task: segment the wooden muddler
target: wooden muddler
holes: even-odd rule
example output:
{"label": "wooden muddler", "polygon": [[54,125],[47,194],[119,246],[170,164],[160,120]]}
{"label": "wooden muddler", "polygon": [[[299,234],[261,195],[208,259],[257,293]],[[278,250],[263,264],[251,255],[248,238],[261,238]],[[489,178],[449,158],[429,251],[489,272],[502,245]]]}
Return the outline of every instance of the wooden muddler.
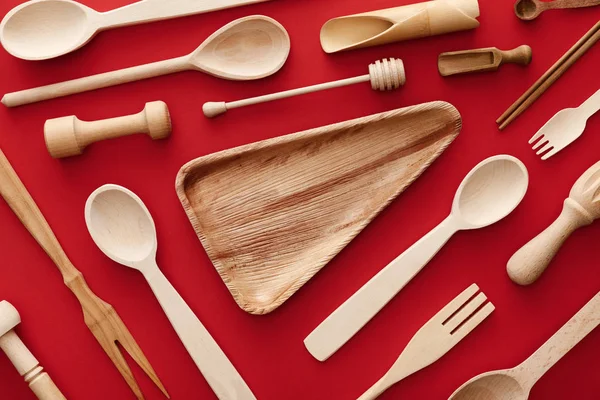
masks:
{"label": "wooden muddler", "polygon": [[66,400],[60,391],[46,372],[44,372],[38,361],[13,330],[21,321],[18,311],[8,301],[0,301],[0,347],[8,357],[19,373],[29,385],[30,389],[32,390],[39,400]]}
{"label": "wooden muddler", "polygon": [[167,105],[161,101],[146,103],[144,110],[137,114],[91,122],[82,121],[74,116],[70,116],[47,120],[44,127],[44,132],[47,149],[52,157],[59,158],[80,155],[89,144],[103,140],[140,133],[148,134],[153,140],[167,138],[171,132],[171,122]]}

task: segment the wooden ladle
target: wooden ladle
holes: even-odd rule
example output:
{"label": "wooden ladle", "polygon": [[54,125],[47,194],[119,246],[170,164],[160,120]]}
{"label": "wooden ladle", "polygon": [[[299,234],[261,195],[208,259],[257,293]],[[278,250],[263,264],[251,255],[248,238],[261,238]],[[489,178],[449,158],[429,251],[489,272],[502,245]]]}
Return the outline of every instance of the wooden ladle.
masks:
{"label": "wooden ladle", "polygon": [[197,317],[156,265],[157,239],[154,222],[150,213],[139,197],[127,189],[117,185],[104,185],[92,193],[86,202],[85,211],[85,218],[88,229],[94,241],[106,256],[118,263],[137,270],[143,274],[176,332],[198,368],[220,400],[257,400],[235,368]]}
{"label": "wooden ladle", "polygon": [[600,4],[600,0],[555,0],[551,1],[529,0],[518,0],[514,7],[516,16],[523,20],[532,20],[538,17],[544,11],[552,9],[558,9],[577,8],[595,6]]}
{"label": "wooden ladle", "polygon": [[566,354],[600,324],[600,293],[598,293],[573,317],[532,355],[526,360],[515,368],[489,372],[478,375],[465,383],[451,395],[450,400],[525,400],[529,398],[529,393],[537,381]]}
{"label": "wooden ladle", "polygon": [[21,59],[38,60],[54,58],[71,52],[85,45],[100,31],[118,27],[190,15],[248,4],[261,2],[266,0],[170,0],[166,1],[154,0],[145,0],[103,13],[98,12],[75,1],[67,0],[34,0],[23,3],[11,10],[5,17],[0,25],[0,42],[9,53]]}
{"label": "wooden ladle", "polygon": [[272,18],[259,15],[255,15],[238,19],[229,23],[212,34],[191,54],[176,58],[105,73],[55,84],[7,94],[1,100],[6,107],[12,107],[65,96],[73,94],[188,70],[196,70],[218,77],[231,80],[254,80],[269,76],[281,69],[287,59],[290,49],[290,38],[284,27]]}

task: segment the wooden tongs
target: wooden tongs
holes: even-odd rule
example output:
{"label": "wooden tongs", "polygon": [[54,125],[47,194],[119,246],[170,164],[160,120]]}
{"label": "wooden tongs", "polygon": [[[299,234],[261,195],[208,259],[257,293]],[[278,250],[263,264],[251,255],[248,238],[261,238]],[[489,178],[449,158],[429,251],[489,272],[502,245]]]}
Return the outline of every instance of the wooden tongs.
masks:
{"label": "wooden tongs", "polygon": [[0,194],[39,244],[54,262],[62,274],[65,283],[75,295],[82,306],[85,322],[104,350],[111,359],[138,399],[145,399],[123,355],[117,346],[117,342],[128,352],[131,357],[160,389],[166,397],[170,397],[147,359],[131,334],[112,306],[102,300],[93,293],[85,281],[81,272],[75,268],[63,250],[43,215],[1,150],[0,151]]}

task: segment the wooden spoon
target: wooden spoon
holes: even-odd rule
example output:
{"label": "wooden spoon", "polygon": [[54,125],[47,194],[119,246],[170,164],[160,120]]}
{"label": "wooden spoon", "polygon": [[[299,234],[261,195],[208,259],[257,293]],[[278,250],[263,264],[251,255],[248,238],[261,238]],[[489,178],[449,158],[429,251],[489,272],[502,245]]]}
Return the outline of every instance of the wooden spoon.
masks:
{"label": "wooden spoon", "polygon": [[529,0],[518,0],[514,7],[516,16],[523,20],[532,20],[538,17],[544,11],[552,9],[558,9],[577,8],[595,6],[600,4],[600,0],[557,0],[551,1]]}
{"label": "wooden spoon", "polygon": [[5,17],[0,25],[0,42],[9,53],[19,58],[29,60],[38,60],[54,58],[71,52],[85,45],[100,31],[120,27],[184,16],[266,1],[268,0],[171,0],[166,1],[156,0],[144,0],[104,13],[100,13],[75,1],[67,0],[32,0],[24,3],[12,9]]}
{"label": "wooden spoon", "polygon": [[435,255],[454,234],[461,230],[472,230],[482,228],[497,222],[512,212],[522,200],[528,187],[528,173],[523,163],[514,157],[506,155],[498,155],[482,161],[470,171],[459,186],[453,202],[451,214],[435,228],[394,260],[376,275],[322,322],[304,341],[309,352],[320,361],[324,361],[351,338],[393,298]]}
{"label": "wooden spoon", "polygon": [[464,384],[452,394],[449,400],[524,400],[528,399],[530,391],[538,380],[566,354],[600,324],[600,293],[598,293],[573,317],[555,334],[530,357],[515,368],[484,373],[473,378]]}
{"label": "wooden spoon", "polygon": [[196,70],[221,78],[233,80],[254,80],[269,76],[281,69],[287,59],[290,49],[290,38],[283,26],[273,19],[265,16],[255,15],[235,20],[224,26],[207,38],[194,52],[185,56],[77,79],[55,84],[7,94],[1,100],[6,107],[12,107],[64,96],[187,70]]}
{"label": "wooden spoon", "polygon": [[222,400],[257,400],[251,391],[218,345],[190,308],[156,265],[157,240],[154,222],[148,210],[139,197],[127,189],[116,185],[104,185],[92,193],[86,202],[85,211],[85,218],[88,229],[93,239],[103,253],[116,262],[140,271],[144,276],[185,347],[215,393]]}
{"label": "wooden spoon", "polygon": [[560,215],[551,225],[516,252],[507,263],[507,271],[512,281],[521,285],[529,285],[536,281],[546,269],[566,239],[577,229],[590,224],[600,217],[600,161],[592,166],[576,181],[571,190],[569,196],[564,202],[563,209]]}

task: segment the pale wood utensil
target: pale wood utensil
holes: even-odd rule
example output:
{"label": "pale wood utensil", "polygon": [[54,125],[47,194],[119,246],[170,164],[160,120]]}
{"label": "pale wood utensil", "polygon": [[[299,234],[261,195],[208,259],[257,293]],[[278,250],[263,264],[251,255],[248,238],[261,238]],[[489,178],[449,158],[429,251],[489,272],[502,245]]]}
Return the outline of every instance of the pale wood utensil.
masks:
{"label": "pale wood utensil", "polygon": [[406,40],[436,35],[475,28],[479,26],[477,19],[480,15],[478,0],[437,0],[424,2],[359,14],[331,19],[324,24],[321,30],[320,39],[323,50],[327,53],[331,53],[379,45]]}
{"label": "pale wood utensil", "polygon": [[290,39],[284,27],[273,19],[265,16],[256,15],[238,19],[224,26],[211,35],[195,50],[190,54],[185,56],[63,82],[7,94],[1,100],[6,107],[12,107],[60,97],[188,70],[200,71],[216,77],[232,80],[251,80],[264,78],[279,71],[287,59],[290,49]]}
{"label": "pale wood utensil", "polygon": [[404,65],[402,60],[390,58],[377,61],[369,65],[369,74],[341,80],[281,92],[247,99],[230,102],[208,102],[203,105],[203,112],[206,117],[212,118],[224,113],[230,109],[238,108],[247,106],[315,92],[365,82],[371,82],[372,89],[382,91],[397,89],[405,84],[406,79]]}
{"label": "pale wood utensil", "polygon": [[517,0],[514,7],[517,17],[523,20],[532,20],[538,17],[543,11],[554,9],[560,9],[575,8],[595,6],[600,4],[600,0],[555,0],[551,1],[529,0]]}
{"label": "pale wood utensil", "polygon": [[351,338],[383,308],[435,255],[454,234],[461,230],[473,230],[488,226],[502,219],[512,212],[522,200],[528,187],[528,174],[526,168],[520,160],[508,155],[498,155],[482,161],[469,172],[460,185],[453,201],[451,214],[445,220],[380,271],[331,314],[311,333],[307,336],[304,342],[309,352],[320,361],[325,361]]}
{"label": "pale wood utensil", "polygon": [[397,360],[381,379],[365,392],[358,400],[371,400],[375,399],[390,387],[412,374],[430,365],[438,360],[455,346],[492,313],[495,308],[491,302],[487,302],[487,298],[483,292],[476,295],[480,288],[473,284],[454,299],[425,324],[412,338]]}
{"label": "pale wood utensil", "polygon": [[172,0],[168,1],[154,0],[144,0],[108,12],[100,13],[84,5],[72,0],[32,0],[24,3],[12,9],[4,18],[0,24],[0,41],[6,50],[15,57],[28,60],[40,60],[54,58],[71,52],[85,45],[100,31],[126,26],[202,13],[249,4],[264,2],[269,0]]}
{"label": "pale wood utensil", "polygon": [[167,138],[171,133],[171,121],[167,105],[161,101],[146,103],[144,110],[137,114],[90,122],[80,120],[75,116],[64,117],[47,120],[44,127],[44,134],[46,146],[51,156],[55,158],[63,158],[82,154],[84,149],[90,144],[100,141],[134,134],[143,133],[147,134],[154,140]]}
{"label": "pale wood utensil", "polygon": [[503,130],[528,108],[532,104],[578,60],[584,54],[600,39],[600,20],[572,47],[541,77],[518,99],[496,120],[500,130]]}
{"label": "pale wood utensil", "polygon": [[600,90],[599,90],[577,108],[569,108],[561,110],[555,115],[529,140],[529,144],[534,144],[533,149],[537,155],[542,155],[542,160],[546,160],[560,151],[580,137],[584,131],[586,126],[587,120],[600,109]]}
{"label": "pale wood utensil", "polygon": [[14,306],[8,302],[4,300],[0,302],[0,348],[7,356],[18,372],[28,384],[30,388],[39,400],[66,400],[61,392],[46,372],[44,372],[39,362],[18,336],[13,330],[21,321],[20,315]]}
{"label": "pale wood utensil", "polygon": [[591,167],[576,181],[564,203],[563,209],[559,217],[545,230],[515,253],[508,262],[507,270],[511,280],[521,285],[528,285],[536,281],[542,274],[567,238],[577,229],[590,224],[600,217],[600,161]]}
{"label": "pale wood utensil", "polygon": [[1,150],[0,151],[0,193],[23,224],[56,265],[61,273],[66,286],[73,292],[82,306],[85,322],[103,349],[111,359],[138,399],[144,399],[143,395],[117,343],[122,347],[159,388],[165,396],[169,396],[150,364],[123,322],[111,305],[105,302],[95,295],[88,286],[81,272],[75,268],[63,250],[43,215]]}
{"label": "pale wood utensil", "polygon": [[527,65],[531,62],[532,56],[532,50],[528,45],[523,45],[511,50],[503,51],[494,47],[470,50],[451,52],[446,52],[439,55],[438,60],[438,67],[439,73],[443,76],[448,76],[458,74],[477,72],[495,71],[502,65],[508,63]]}
{"label": "pale wood utensil", "polygon": [[600,324],[600,293],[598,293],[574,316],[556,333],[547,341],[532,355],[526,360],[515,368],[484,373],[473,378],[464,384],[452,394],[449,400],[524,400],[528,399],[530,391],[538,380],[566,354]]}
{"label": "pale wood utensil", "polygon": [[140,271],[147,281],[184,346],[218,398],[222,400],[257,400],[252,392],[221,349],[194,313],[160,270],[156,263],[157,241],[155,225],[149,211],[139,197],[126,188],[115,185],[104,185],[92,193],[86,202],[85,211],[86,224],[94,241],[105,255],[117,263]]}
{"label": "pale wood utensil", "polygon": [[255,143],[205,156],[184,165],[178,174],[176,185],[178,196],[205,250],[240,307],[251,314],[270,313],[284,302],[338,253],[377,215],[430,165],[457,136],[461,128],[461,116],[452,105],[442,102],[433,102],[374,115]]}

